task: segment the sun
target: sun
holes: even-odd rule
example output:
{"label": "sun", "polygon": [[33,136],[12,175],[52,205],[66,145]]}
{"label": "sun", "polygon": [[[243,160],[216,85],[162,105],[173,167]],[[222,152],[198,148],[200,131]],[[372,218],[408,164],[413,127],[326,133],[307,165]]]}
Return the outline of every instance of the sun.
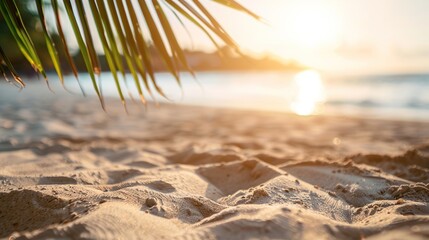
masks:
{"label": "sun", "polygon": [[291,110],[295,113],[302,116],[306,116],[311,115],[316,113],[318,109],[323,103],[325,100],[325,91],[323,82],[320,75],[317,71],[311,70],[306,70],[295,75],[294,80],[294,84],[296,88],[296,95],[290,106]]}
{"label": "sun", "polygon": [[340,30],[341,26],[340,25],[341,21],[338,12],[334,7],[325,2],[324,3],[315,1],[316,2],[308,3],[303,2],[300,4],[296,5],[293,9],[291,18],[289,18],[291,22],[291,33],[288,34],[297,45],[309,48],[322,47],[328,45],[336,44],[339,39]]}

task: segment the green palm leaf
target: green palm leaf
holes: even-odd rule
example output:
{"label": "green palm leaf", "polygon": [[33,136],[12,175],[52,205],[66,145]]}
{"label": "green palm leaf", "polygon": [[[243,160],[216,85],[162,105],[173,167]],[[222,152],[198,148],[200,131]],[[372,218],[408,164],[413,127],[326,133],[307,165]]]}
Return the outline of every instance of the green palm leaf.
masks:
{"label": "green palm leaf", "polygon": [[40,19],[41,19],[43,32],[44,32],[44,36],[48,51],[53,63],[55,69],[57,73],[62,84],[64,85],[64,83],[63,74],[61,69],[59,56],[54,43],[48,31],[48,28],[46,22],[42,0],[36,0],[37,7]]}

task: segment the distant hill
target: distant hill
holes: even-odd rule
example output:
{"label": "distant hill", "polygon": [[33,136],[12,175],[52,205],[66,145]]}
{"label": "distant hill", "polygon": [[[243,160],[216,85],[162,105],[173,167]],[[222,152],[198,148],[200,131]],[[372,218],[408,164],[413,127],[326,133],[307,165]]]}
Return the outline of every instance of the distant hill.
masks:
{"label": "distant hill", "polygon": [[[193,71],[272,71],[299,71],[305,69],[306,67],[294,61],[287,62],[283,62],[267,56],[262,58],[256,58],[244,55],[239,55],[223,47],[220,51],[209,53],[198,51],[185,50],[185,55],[189,64]],[[150,54],[152,58],[153,67],[156,72],[165,72],[167,69],[163,61],[153,49]],[[74,58],[80,71],[84,72],[86,69],[80,55],[76,55]],[[107,70],[108,66],[104,56],[99,56],[102,70]],[[187,71],[183,66],[179,66],[180,70]]]}
{"label": "distant hill", "polygon": [[[191,68],[195,71],[271,71],[275,70],[282,71],[299,71],[305,69],[306,67],[294,61],[284,62],[277,60],[272,57],[266,56],[262,58],[256,58],[245,55],[239,55],[228,49],[224,48],[219,51],[208,53],[200,51],[194,51],[186,50],[185,53],[186,57]],[[154,56],[154,63],[156,71],[164,71],[166,70],[160,58]]]}
{"label": "distant hill", "polygon": [[[222,49],[219,51],[208,53],[201,51],[195,51],[185,50],[185,55],[189,65],[194,72],[211,71],[215,72],[218,71],[289,71],[293,72],[300,71],[307,68],[295,61],[283,62],[272,57],[266,56],[262,58],[256,58],[245,55],[239,55],[226,49]],[[32,76],[36,74],[28,63],[21,58],[17,58],[15,62],[15,68],[22,75]],[[151,52],[153,67],[154,71],[159,72],[166,72],[167,69],[163,61],[156,52]],[[79,72],[86,72],[87,70],[80,52],[77,52],[73,57]],[[67,73],[71,74],[71,70],[64,56],[60,53],[60,60],[63,72],[67,74]],[[104,55],[99,55],[99,60],[102,71],[108,71],[109,68],[106,59]],[[49,72],[54,72],[53,66],[51,64],[46,64],[45,69]],[[187,71],[183,66],[179,66],[180,71]],[[50,61],[46,59],[46,63],[50,63]],[[43,55],[45,58],[49,56]]]}

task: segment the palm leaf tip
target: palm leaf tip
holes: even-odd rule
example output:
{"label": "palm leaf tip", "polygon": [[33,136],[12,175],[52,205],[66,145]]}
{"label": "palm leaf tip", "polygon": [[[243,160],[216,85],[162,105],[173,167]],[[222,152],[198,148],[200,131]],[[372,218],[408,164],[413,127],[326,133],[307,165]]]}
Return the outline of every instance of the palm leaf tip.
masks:
{"label": "palm leaf tip", "polygon": [[18,74],[14,68],[11,62],[6,55],[0,45],[0,69],[1,73],[6,81],[9,82],[7,75],[8,73],[6,72],[9,72],[12,76],[13,77],[15,82],[20,88],[24,88],[26,86],[25,85],[24,81],[20,78]]}

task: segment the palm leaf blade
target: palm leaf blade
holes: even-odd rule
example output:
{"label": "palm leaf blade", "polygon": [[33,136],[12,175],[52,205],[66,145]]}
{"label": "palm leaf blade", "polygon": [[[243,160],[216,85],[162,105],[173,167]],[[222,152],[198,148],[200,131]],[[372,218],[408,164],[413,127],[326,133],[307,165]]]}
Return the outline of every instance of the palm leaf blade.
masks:
{"label": "palm leaf blade", "polygon": [[43,4],[42,0],[37,0],[36,3],[39,15],[42,24],[42,29],[44,33],[44,36],[47,48],[55,69],[59,77],[62,84],[64,85],[63,73],[62,72],[60,64],[59,56],[51,37],[48,32],[43,6]]}
{"label": "palm leaf blade", "polygon": [[94,90],[96,91],[96,93],[99,98],[103,108],[104,110],[104,102],[98,86],[95,77],[94,69],[93,69],[86,44],[85,44],[78,25],[77,20],[75,17],[72,6],[70,0],[64,0],[64,3],[68,17],[75,35],[77,41],[79,46],[79,49],[81,53],[88,72],[92,81]]}
{"label": "palm leaf blade", "polygon": [[84,90],[79,80],[79,77],[77,68],[68,48],[68,43],[65,36],[60,18],[60,12],[58,4],[58,0],[51,0],[51,4],[54,12],[57,30],[60,39],[63,45],[63,49],[65,56],[66,54],[66,59],[73,73],[82,92],[84,96],[85,94]]}

